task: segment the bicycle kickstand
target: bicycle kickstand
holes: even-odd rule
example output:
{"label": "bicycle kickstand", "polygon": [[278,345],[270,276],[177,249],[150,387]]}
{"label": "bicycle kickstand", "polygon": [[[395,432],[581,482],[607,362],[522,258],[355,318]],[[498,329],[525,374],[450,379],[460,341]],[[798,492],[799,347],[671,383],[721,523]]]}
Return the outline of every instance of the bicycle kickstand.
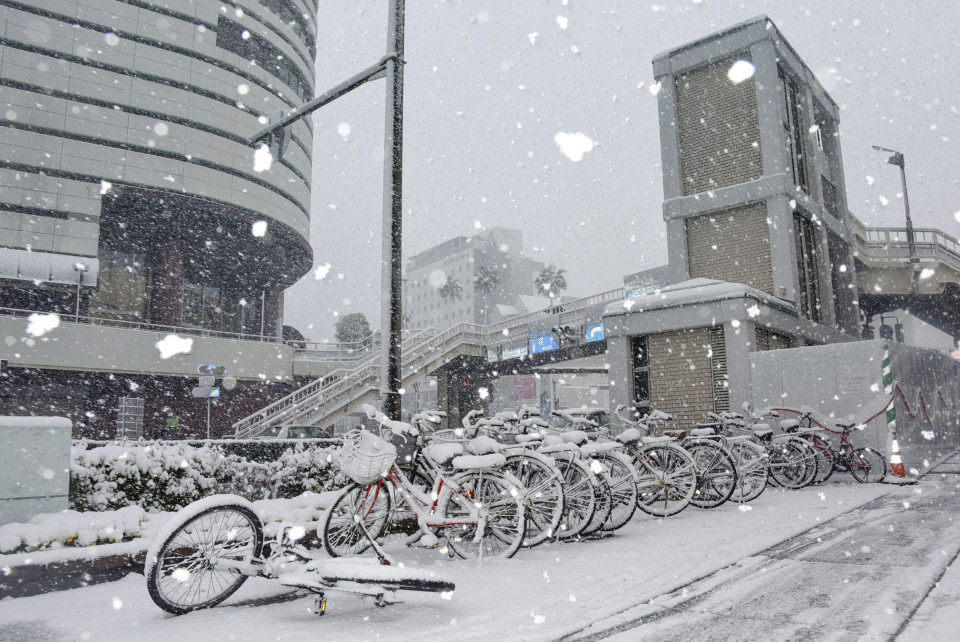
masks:
{"label": "bicycle kickstand", "polygon": [[354,514],[353,519],[371,545],[377,556],[381,565],[389,566],[392,565],[393,561],[386,553],[376,540],[371,535],[363,523],[359,514]]}

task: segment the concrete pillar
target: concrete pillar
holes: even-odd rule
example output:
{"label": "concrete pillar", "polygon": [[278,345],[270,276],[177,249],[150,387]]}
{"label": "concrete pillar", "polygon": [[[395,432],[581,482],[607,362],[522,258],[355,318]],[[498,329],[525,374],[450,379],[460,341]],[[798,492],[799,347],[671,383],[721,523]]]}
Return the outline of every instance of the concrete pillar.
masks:
{"label": "concrete pillar", "polygon": [[731,411],[737,412],[742,405],[744,401],[752,401],[752,379],[749,360],[749,354],[756,350],[756,324],[749,321],[732,322],[723,323],[730,405]]}
{"label": "concrete pillar", "polygon": [[782,108],[783,98],[779,85],[776,49],[770,40],[762,40],[753,44],[750,49],[751,58],[755,68],[754,79],[756,90],[761,153],[763,162],[763,176],[770,176],[787,173],[790,162],[785,144]]}
{"label": "concrete pillar", "polygon": [[609,407],[612,429],[615,434],[626,428],[615,412],[618,405],[632,403],[633,376],[632,357],[630,346],[630,337],[622,336],[607,337],[608,355],[610,360],[609,379]]}

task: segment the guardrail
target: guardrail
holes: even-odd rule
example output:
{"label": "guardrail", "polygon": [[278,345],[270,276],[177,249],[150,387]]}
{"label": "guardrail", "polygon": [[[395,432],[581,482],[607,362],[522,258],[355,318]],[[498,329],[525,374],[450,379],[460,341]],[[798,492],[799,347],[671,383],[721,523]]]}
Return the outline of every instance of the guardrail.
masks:
{"label": "guardrail", "polygon": [[192,326],[174,326],[93,316],[79,316],[66,312],[56,312],[0,307],[0,316],[26,318],[33,314],[58,314],[61,323],[72,323],[115,328],[121,328],[155,332],[161,332],[218,338],[274,343],[284,343],[283,339],[273,336],[248,334],[228,332]]}
{"label": "guardrail", "polygon": [[[909,244],[905,227],[867,227],[851,216],[856,248],[866,260],[906,264],[909,259]],[[914,229],[914,243],[917,257],[930,258],[940,261],[960,271],[960,241],[942,231],[930,228]]]}

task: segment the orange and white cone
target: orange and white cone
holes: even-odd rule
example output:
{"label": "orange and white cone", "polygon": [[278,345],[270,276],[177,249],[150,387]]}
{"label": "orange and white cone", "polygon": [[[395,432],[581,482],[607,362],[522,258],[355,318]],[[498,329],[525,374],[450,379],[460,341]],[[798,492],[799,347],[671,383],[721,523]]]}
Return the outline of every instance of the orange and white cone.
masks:
{"label": "orange and white cone", "polygon": [[897,435],[896,431],[892,431],[890,464],[888,472],[883,481],[885,483],[903,485],[918,484],[917,480],[913,478],[907,477],[901,454]]}

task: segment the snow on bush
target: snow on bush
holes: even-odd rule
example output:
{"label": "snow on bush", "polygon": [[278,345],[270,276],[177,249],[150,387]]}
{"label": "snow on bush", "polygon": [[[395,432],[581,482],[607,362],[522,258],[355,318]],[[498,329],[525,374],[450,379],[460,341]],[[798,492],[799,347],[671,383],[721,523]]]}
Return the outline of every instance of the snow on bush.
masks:
{"label": "snow on bush", "polygon": [[264,463],[249,461],[236,455],[228,455],[217,445],[192,446],[178,443],[141,441],[119,443],[88,449],[83,441],[74,446],[71,463],[70,505],[78,511],[99,511],[116,510],[126,506],[137,506],[149,512],[177,510],[198,499],[216,494],[235,493],[252,500],[295,497],[306,491],[319,492],[342,487],[346,481],[332,464],[334,447],[321,448],[297,444],[283,453],[277,461]]}
{"label": "snow on bush", "polygon": [[7,524],[0,527],[0,553],[9,553],[21,551],[34,551],[40,549],[55,549],[67,546],[85,546],[126,541],[141,536],[147,514],[142,508],[135,506],[128,506],[119,510],[105,513],[85,513],[69,510],[54,514],[39,514],[25,524]]}

